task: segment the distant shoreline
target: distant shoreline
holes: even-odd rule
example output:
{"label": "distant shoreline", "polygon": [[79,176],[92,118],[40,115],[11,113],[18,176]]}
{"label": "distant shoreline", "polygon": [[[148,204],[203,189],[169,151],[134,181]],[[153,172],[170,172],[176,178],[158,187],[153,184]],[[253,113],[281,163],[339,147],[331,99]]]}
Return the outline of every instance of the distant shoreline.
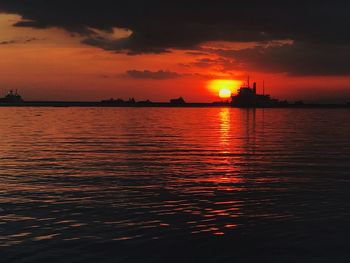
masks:
{"label": "distant shoreline", "polygon": [[[215,103],[190,103],[176,104],[164,102],[137,103],[115,103],[93,102],[76,102],[54,101],[26,101],[28,102],[12,103],[8,103],[4,102],[0,103],[0,107],[108,107],[106,108],[113,107],[131,107],[135,108],[156,107],[189,108],[204,107],[202,108],[211,107],[216,107],[239,108],[250,108],[248,107],[241,107],[233,106],[229,103],[224,103],[219,102]],[[350,108],[350,104],[308,104],[293,104],[279,105],[260,107],[254,107],[257,108]]]}

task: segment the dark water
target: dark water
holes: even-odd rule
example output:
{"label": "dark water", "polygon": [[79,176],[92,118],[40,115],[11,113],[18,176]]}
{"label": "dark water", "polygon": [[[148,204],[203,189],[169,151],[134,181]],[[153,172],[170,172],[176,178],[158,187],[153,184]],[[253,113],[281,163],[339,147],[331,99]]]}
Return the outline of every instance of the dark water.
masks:
{"label": "dark water", "polygon": [[350,262],[350,110],[325,110],[285,109],[251,110],[208,108],[184,109],[163,108],[127,109],[81,108],[1,108],[0,113],[0,262],[7,262]]}

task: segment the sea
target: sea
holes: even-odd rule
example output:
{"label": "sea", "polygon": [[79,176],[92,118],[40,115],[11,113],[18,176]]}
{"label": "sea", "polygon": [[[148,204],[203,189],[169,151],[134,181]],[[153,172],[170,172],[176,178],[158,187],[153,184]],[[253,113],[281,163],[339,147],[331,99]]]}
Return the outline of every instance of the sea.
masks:
{"label": "sea", "polygon": [[15,263],[132,262],[177,262],[277,262],[350,262],[350,109],[245,109],[223,108],[91,108],[9,107],[0,109],[0,262]]}

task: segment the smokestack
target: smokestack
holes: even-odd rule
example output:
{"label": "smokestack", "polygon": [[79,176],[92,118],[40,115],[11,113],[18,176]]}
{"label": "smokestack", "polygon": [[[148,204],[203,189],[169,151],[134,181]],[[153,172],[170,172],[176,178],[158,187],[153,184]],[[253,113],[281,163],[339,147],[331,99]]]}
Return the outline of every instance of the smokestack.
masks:
{"label": "smokestack", "polygon": [[265,82],[263,80],[263,95],[265,95]]}
{"label": "smokestack", "polygon": [[258,93],[255,91],[257,91],[256,86],[256,82],[254,82],[253,85],[253,90],[254,94]]}

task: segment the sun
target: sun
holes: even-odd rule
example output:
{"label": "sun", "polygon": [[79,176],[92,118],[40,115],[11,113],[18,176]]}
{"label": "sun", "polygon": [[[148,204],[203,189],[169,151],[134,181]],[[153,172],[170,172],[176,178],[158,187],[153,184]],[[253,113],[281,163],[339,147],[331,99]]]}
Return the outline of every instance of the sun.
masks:
{"label": "sun", "polygon": [[219,97],[222,99],[226,99],[230,98],[232,93],[230,89],[228,88],[221,88],[219,91]]}
{"label": "sun", "polygon": [[229,99],[233,93],[237,92],[242,83],[238,80],[222,79],[215,79],[217,80],[212,80],[208,81],[207,86],[210,91],[217,96],[222,99]]}

